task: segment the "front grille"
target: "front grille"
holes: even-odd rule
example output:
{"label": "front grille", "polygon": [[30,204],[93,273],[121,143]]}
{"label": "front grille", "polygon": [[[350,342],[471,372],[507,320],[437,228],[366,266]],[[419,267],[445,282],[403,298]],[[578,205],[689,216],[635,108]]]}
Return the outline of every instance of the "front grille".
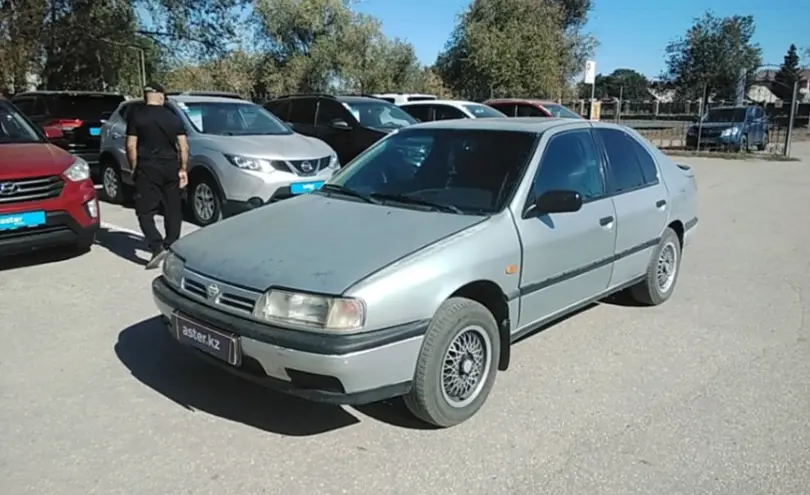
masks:
{"label": "front grille", "polygon": [[[260,295],[255,292],[243,289],[209,278],[187,269],[184,273],[181,288],[187,294],[210,305],[234,314],[251,314]],[[211,286],[216,286],[215,294],[210,297],[208,291]]]}
{"label": "front grille", "polygon": [[0,180],[0,204],[35,201],[59,197],[64,186],[62,179],[58,176],[5,180]]}
{"label": "front grille", "polygon": [[304,160],[291,160],[287,161],[291,169],[297,174],[301,176],[311,176],[316,174],[329,166],[330,158],[328,156],[320,159]]}
{"label": "front grille", "polygon": [[17,229],[0,230],[0,241],[12,238],[19,238],[29,236],[35,236],[45,234],[52,234],[62,232],[70,232],[70,229],[64,225],[43,225],[41,226]]}

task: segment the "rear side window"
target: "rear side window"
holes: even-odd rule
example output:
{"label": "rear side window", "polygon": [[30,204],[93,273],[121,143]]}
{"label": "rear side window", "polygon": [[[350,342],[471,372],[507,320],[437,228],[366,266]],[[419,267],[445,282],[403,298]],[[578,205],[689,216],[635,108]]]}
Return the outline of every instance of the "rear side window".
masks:
{"label": "rear side window", "polygon": [[27,116],[31,116],[34,106],[34,100],[30,99],[22,99],[15,101],[13,101],[14,105],[20,110],[20,112]]}
{"label": "rear side window", "polygon": [[534,106],[525,104],[521,104],[517,106],[517,117],[546,117],[547,115]]}
{"label": "rear side window", "polygon": [[425,122],[430,120],[430,105],[405,105],[400,107],[401,108],[412,116],[420,121]]}
{"label": "rear side window", "polygon": [[654,161],[650,154],[637,142],[624,132],[616,129],[595,129],[596,134],[601,138],[606,151],[610,167],[612,193],[619,193],[626,192],[658,182],[657,169]]}
{"label": "rear side window", "polygon": [[300,124],[314,125],[317,106],[317,100],[314,98],[297,98],[292,100],[292,107],[289,116],[289,122]]}
{"label": "rear side window", "polygon": [[121,118],[126,121],[128,120],[135,110],[144,104],[143,102],[136,102],[132,103],[129,103],[122,106],[120,112]]}
{"label": "rear side window", "polygon": [[348,124],[348,114],[344,107],[336,101],[327,99],[321,99],[318,108],[317,121],[317,125],[321,125],[323,126],[328,125],[332,122],[338,120],[346,121]]}
{"label": "rear side window", "polygon": [[86,94],[61,94],[49,96],[47,99],[48,112],[50,117],[57,118],[91,120],[98,120],[109,117],[125,99],[122,95]]}
{"label": "rear side window", "polygon": [[292,100],[288,99],[286,100],[277,100],[269,103],[264,107],[270,111],[279,118],[283,121],[289,121],[289,117],[291,106]]}
{"label": "rear side window", "polygon": [[425,101],[429,101],[436,100],[436,98],[431,96],[411,96],[406,98],[407,101],[410,102]]}
{"label": "rear side window", "polygon": [[463,119],[467,117],[462,111],[454,107],[447,105],[434,105],[435,113],[435,120],[439,121],[442,120]]}

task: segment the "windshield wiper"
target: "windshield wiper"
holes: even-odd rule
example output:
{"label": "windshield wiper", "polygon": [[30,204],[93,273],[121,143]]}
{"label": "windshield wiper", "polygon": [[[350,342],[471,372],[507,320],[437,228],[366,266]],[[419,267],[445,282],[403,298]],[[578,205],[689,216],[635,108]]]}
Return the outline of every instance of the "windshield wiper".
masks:
{"label": "windshield wiper", "polygon": [[390,200],[407,204],[419,205],[429,207],[444,212],[450,213],[463,214],[464,212],[458,208],[452,205],[437,203],[431,201],[415,198],[411,196],[400,194],[372,193],[371,196],[379,199]]}
{"label": "windshield wiper", "polygon": [[363,200],[365,202],[373,204],[379,204],[379,201],[376,200],[369,196],[349,188],[336,184],[326,183],[318,190],[322,191],[335,192]]}

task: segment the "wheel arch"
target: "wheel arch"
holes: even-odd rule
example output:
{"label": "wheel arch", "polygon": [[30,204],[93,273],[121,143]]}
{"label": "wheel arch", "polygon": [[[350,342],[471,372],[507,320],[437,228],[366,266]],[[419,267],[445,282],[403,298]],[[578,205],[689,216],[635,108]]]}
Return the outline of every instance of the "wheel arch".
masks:
{"label": "wheel arch", "polygon": [[219,194],[221,199],[224,199],[225,195],[225,191],[221,182],[217,174],[206,164],[201,163],[189,168],[189,184],[193,184],[197,180],[204,178],[211,179],[218,190],[214,192]]}
{"label": "wheel arch", "polygon": [[678,238],[681,248],[683,248],[684,244],[685,227],[683,223],[679,220],[674,220],[669,223],[667,227],[673,230],[676,234]]}
{"label": "wheel arch", "polygon": [[488,309],[496,321],[501,342],[497,366],[499,371],[505,371],[509,365],[511,354],[511,329],[508,300],[500,286],[491,280],[478,280],[465,284],[453,292],[449,297],[463,297],[478,302]]}

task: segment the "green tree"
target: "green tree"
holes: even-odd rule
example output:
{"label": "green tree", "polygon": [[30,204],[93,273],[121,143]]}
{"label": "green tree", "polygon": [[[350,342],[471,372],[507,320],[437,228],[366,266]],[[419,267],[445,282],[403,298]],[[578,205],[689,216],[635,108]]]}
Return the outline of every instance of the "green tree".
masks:
{"label": "green tree", "polygon": [[42,21],[46,7],[46,0],[0,0],[0,86],[4,89],[14,92],[25,90],[28,83],[29,76],[38,76],[41,69],[41,61],[39,56],[42,49]]}
{"label": "green tree", "polygon": [[575,69],[575,49],[580,44],[564,33],[565,14],[561,8],[551,2],[532,0],[477,0],[470,5],[462,15],[445,49],[437,59],[436,68],[444,81],[453,91],[467,98],[482,99],[497,95],[548,97],[557,97],[562,91],[569,73]]}
{"label": "green tree", "polygon": [[[642,74],[632,69],[620,68],[607,75],[598,74],[595,79],[595,89],[594,94],[597,99],[610,98],[617,98],[621,97],[624,100],[648,100],[651,96],[648,90],[650,83],[648,79]],[[583,99],[589,99],[591,92],[591,86],[580,82],[579,89],[579,97]]]}
{"label": "green tree", "polygon": [[791,101],[793,96],[793,91],[794,83],[800,81],[802,70],[800,66],[800,59],[797,48],[794,44],[791,44],[784,58],[782,65],[775,75],[771,89],[776,96],[784,101]]}
{"label": "green tree", "polygon": [[696,19],[693,25],[684,36],[673,41],[666,46],[666,70],[662,76],[676,87],[679,96],[689,98],[701,98],[705,85],[708,94],[721,99],[730,99],[734,97],[741,70],[753,77],[756,70],[761,64],[761,48],[752,41],[755,31],[754,16],[735,16],[720,18],[708,11],[703,17]]}

